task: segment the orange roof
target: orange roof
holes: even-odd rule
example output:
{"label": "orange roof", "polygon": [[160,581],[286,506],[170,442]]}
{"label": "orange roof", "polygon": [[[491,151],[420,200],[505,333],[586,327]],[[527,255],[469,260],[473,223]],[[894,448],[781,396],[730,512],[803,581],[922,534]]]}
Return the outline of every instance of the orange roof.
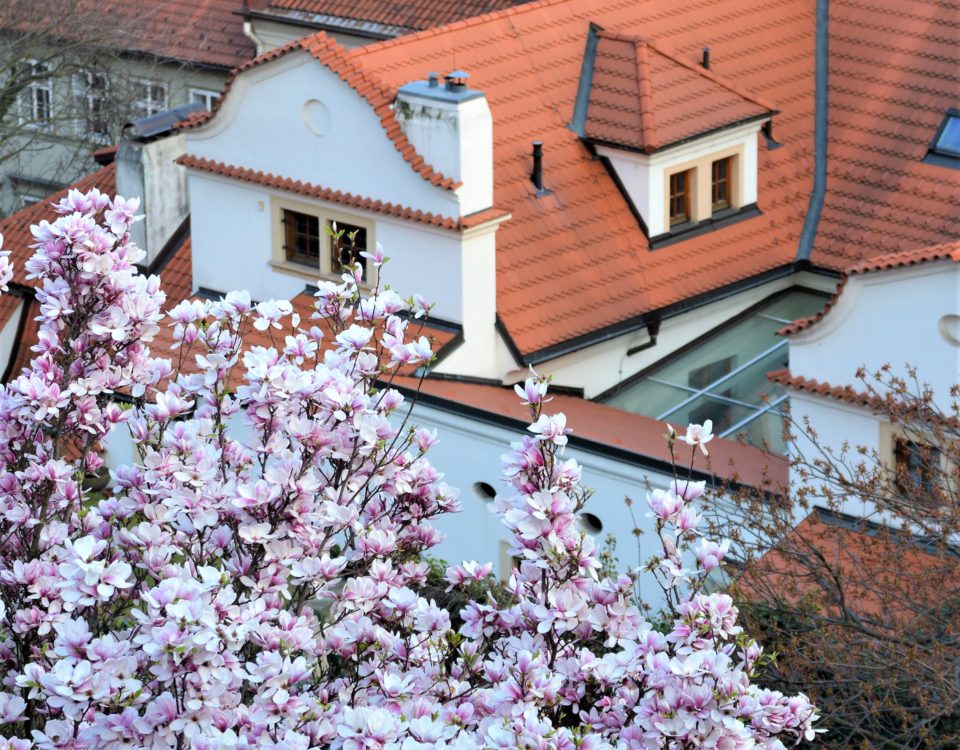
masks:
{"label": "orange roof", "polygon": [[[113,0],[78,0],[64,9],[64,27],[60,33],[67,37],[74,33],[82,35],[85,43],[98,33],[91,27],[95,20],[107,37],[109,46],[115,50],[145,53],[190,64],[230,69],[255,56],[255,45],[243,34],[243,18],[238,14],[242,7],[241,0]],[[25,18],[35,18],[37,11],[36,4],[30,0],[6,0],[0,7],[0,28],[23,26]],[[28,31],[37,32],[36,20]],[[49,19],[41,19],[38,23],[49,24]]]}
{"label": "orange roof", "polygon": [[360,196],[251,169],[231,165],[190,155],[183,155],[176,162],[189,168],[272,188],[279,189],[322,200],[433,225],[441,228],[455,230],[465,229],[494,220],[507,218],[510,214],[507,210],[494,208],[457,219],[453,219],[391,203]]}
{"label": "orange roof", "polygon": [[393,108],[394,96],[375,75],[365,70],[347,56],[346,50],[325,34],[321,32],[313,36],[291,42],[261,55],[236,69],[226,83],[221,99],[215,103],[213,111],[193,114],[179,123],[179,129],[190,129],[203,125],[216,115],[220,103],[229,91],[236,76],[244,71],[301,49],[306,51],[334,73],[368,102],[379,118],[384,131],[413,170],[430,183],[446,190],[455,190],[461,183],[445,177],[424,161],[407,139],[394,115]]}
{"label": "orange roof", "polygon": [[960,564],[955,551],[864,520],[816,508],[778,545],[749,565],[746,573],[737,582],[738,588],[750,598],[792,602],[810,611],[813,606],[823,614],[834,613],[839,603],[836,582],[841,581],[846,604],[857,614],[891,626],[904,624],[911,618],[925,615],[943,603],[942,581],[955,580]]}
{"label": "orange roof", "polygon": [[645,39],[609,31],[599,31],[586,116],[584,133],[591,140],[651,152],[727,126],[771,116],[772,108],[685,58],[668,54]]}
{"label": "orange roof", "polygon": [[777,334],[787,336],[806,329],[819,322],[835,305],[846,284],[847,277],[852,275],[917,265],[938,260],[950,260],[960,263],[960,241],[935,246],[886,254],[852,265],[846,269],[844,278],[823,309],[814,315],[798,319],[780,329]]}
{"label": "orange roof", "polygon": [[861,0],[834,0],[830,3],[829,136],[827,195],[814,246],[813,262],[840,270],[857,261],[891,252],[939,244],[960,238],[960,170],[924,163],[925,155],[949,107],[956,107],[960,96],[957,73],[960,68],[960,17],[955,1],[903,0],[892,3],[874,3]]}
{"label": "orange roof", "polygon": [[[669,461],[669,452],[664,438],[666,423],[649,417],[619,410],[610,406],[569,395],[555,393],[545,409],[549,413],[563,412],[572,431],[571,439],[587,444],[614,458],[620,455],[662,464]],[[529,420],[529,414],[512,388],[489,384],[427,377],[419,387],[425,403],[440,402],[457,411],[478,411],[495,420],[506,420],[513,426],[523,427]],[[785,460],[754,447],[733,440],[717,438],[709,444],[710,456],[705,471],[715,479],[737,481],[755,487],[779,491],[787,482],[787,465]],[[418,389],[418,379],[398,377],[392,385],[409,391]],[[704,458],[698,457],[697,467],[704,468]],[[690,457],[685,452],[686,446],[681,446],[684,460]]]}
{"label": "orange roof", "polygon": [[327,20],[332,27],[338,19],[351,21],[365,29],[372,25],[391,28],[386,32],[397,33],[427,29],[463,19],[520,4],[529,0],[263,0],[249,3],[250,9],[259,13],[320,23]]}
{"label": "orange roof", "polygon": [[[495,203],[511,208],[512,217],[497,232],[497,309],[519,352],[530,355],[793,261],[809,198],[812,165],[814,22],[812,5],[798,0],[770,0],[761,4],[743,2],[665,3],[655,0],[543,0],[494,14],[352,50],[348,58],[395,89],[430,72],[463,68],[471,74],[471,85],[486,94],[493,116]],[[647,238],[607,170],[590,153],[570,126],[591,22],[610,32],[642,34],[676,59],[695,65],[705,45],[713,50],[712,72],[783,110],[775,122],[781,149],[759,149],[760,216],[651,252]],[[530,178],[530,143],[544,141],[544,180],[550,194],[538,196]]]}
{"label": "orange roof", "polygon": [[[811,4],[797,0],[773,0],[760,4],[742,1],[666,4],[653,0],[544,0],[351,51],[349,55],[394,89],[433,70],[464,69],[471,73],[471,85],[487,94],[495,125],[495,201],[511,207],[513,218],[498,230],[498,312],[521,353],[545,358],[554,347],[615,325],[641,321],[643,315],[793,262],[810,200],[813,161],[815,26]],[[876,10],[858,0],[834,0],[830,18],[829,181],[813,262],[832,268],[847,266],[851,258],[953,240],[960,236],[960,171],[921,163],[946,109],[956,103],[956,23],[947,4],[911,0]],[[645,138],[673,121],[660,122],[660,107],[689,115],[691,132],[706,126],[721,81],[727,81],[733,111],[749,102],[780,109],[773,132],[781,148],[759,147],[758,202],[762,215],[653,251],[608,171],[586,150],[570,127],[591,23],[603,29],[603,64],[598,85],[616,78],[615,65],[639,64],[612,126],[620,135],[631,129]],[[678,80],[678,104],[658,98],[651,61],[687,78]],[[552,193],[538,196],[530,180],[530,142],[544,141],[544,184]],[[643,118],[646,94],[635,35],[645,37],[652,118]],[[712,70],[692,78],[704,46],[712,49]],[[661,138],[668,141],[685,130],[678,123]],[[703,103],[684,98],[703,85]],[[612,95],[606,111],[617,109]]]}

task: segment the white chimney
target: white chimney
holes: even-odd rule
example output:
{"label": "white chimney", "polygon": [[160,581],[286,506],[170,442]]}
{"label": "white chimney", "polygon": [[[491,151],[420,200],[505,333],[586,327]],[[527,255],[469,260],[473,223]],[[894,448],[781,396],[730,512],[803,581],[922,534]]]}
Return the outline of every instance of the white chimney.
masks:
{"label": "white chimney", "polygon": [[436,74],[430,74],[428,81],[415,81],[400,88],[396,106],[396,117],[407,138],[427,164],[445,176],[462,183],[457,192],[460,201],[461,215],[468,215],[491,207],[493,203],[493,149],[492,118],[485,94],[467,87],[468,73],[455,71],[446,76],[442,84]]}
{"label": "white chimney", "polygon": [[141,201],[140,211],[146,219],[133,225],[131,232],[133,241],[147,253],[143,264],[148,265],[155,259],[189,214],[186,169],[174,161],[185,152],[185,135],[176,132],[176,124],[192,111],[194,107],[182,107],[134,122],[125,128],[118,150],[116,161],[117,193],[126,198],[139,197]]}

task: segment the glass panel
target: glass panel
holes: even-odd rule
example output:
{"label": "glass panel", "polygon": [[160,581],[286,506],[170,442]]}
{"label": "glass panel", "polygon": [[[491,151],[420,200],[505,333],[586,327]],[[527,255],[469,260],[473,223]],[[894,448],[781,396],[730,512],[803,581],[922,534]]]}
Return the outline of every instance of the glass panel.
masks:
{"label": "glass panel", "polygon": [[786,453],[786,445],[783,437],[784,423],[784,418],[776,409],[761,414],[738,430],[736,434],[728,436],[735,439],[740,435],[748,443],[782,455]]}
{"label": "glass panel", "polygon": [[730,403],[705,395],[699,397],[665,417],[665,421],[669,422],[681,428],[685,428],[690,423],[703,423],[709,419],[713,421],[713,434],[718,434],[748,417],[753,413],[752,409]]}
{"label": "glass panel", "polygon": [[762,407],[783,393],[783,387],[771,382],[765,377],[768,372],[786,367],[788,363],[789,347],[785,344],[722,383],[711,388],[709,392]]}
{"label": "glass panel", "polygon": [[945,125],[936,143],[935,150],[946,152],[952,155],[960,155],[960,116],[956,116],[948,115]]}
{"label": "glass panel", "polygon": [[618,393],[606,402],[611,406],[634,413],[655,416],[661,414],[690,396],[690,392],[668,385],[649,380],[645,380]]}

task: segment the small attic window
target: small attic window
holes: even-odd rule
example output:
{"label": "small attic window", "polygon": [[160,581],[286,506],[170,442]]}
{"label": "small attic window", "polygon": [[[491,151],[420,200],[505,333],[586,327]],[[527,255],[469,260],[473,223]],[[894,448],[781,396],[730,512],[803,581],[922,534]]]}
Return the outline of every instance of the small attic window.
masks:
{"label": "small attic window", "polygon": [[925,161],[955,168],[960,168],[960,109],[949,109],[946,114],[934,138]]}

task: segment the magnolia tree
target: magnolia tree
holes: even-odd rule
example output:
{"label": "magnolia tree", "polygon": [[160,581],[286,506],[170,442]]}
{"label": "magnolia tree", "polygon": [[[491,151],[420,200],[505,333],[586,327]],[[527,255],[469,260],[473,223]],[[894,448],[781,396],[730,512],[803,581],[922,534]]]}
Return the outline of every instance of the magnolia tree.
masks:
{"label": "magnolia tree", "polygon": [[[720,547],[703,540],[698,555],[687,549],[699,521],[692,505],[704,487],[679,478],[671,491],[653,493],[650,504],[662,547],[652,566],[671,593],[672,624],[659,633],[631,603],[632,576],[601,578],[593,542],[579,531],[575,516],[585,499],[576,462],[562,458],[567,432],[563,416],[546,414],[546,383],[533,376],[520,391],[531,412],[531,430],[503,459],[511,491],[495,507],[512,536],[511,554],[520,560],[505,605],[490,599],[469,602],[456,618],[423,595],[429,565],[422,556],[441,540],[430,519],[457,509],[457,494],[425,458],[435,435],[408,426],[403,397],[389,385],[391,373],[430,361],[429,342],[407,335],[420,311],[387,289],[360,296],[358,265],[338,283],[320,283],[313,323],[301,324],[285,301],[252,305],[247,294],[179,304],[169,313],[180,367],[148,350],[164,319],[159,278],[138,276],[133,265],[144,255],[128,241],[138,203],[93,192],[69,194],[56,208],[60,219],[34,227],[36,253],[26,266],[41,304],[40,334],[33,363],[0,391],[0,504],[0,581],[3,676],[0,715],[3,748],[332,748],[336,750],[522,748],[778,748],[812,737],[816,714],[806,698],[760,689],[752,680],[762,649],[742,634],[729,596],[702,593],[702,576],[723,557]],[[129,430],[137,450],[136,464],[111,469],[111,491],[105,495],[86,490],[84,479],[103,466],[97,447],[115,429]],[[466,562],[445,572],[451,588],[487,578],[493,566]],[[278,337],[270,348],[243,344],[248,325]],[[710,435],[693,427],[681,440],[701,448]],[[4,283],[13,277],[8,256],[0,262]],[[379,249],[367,262],[383,263]]]}

